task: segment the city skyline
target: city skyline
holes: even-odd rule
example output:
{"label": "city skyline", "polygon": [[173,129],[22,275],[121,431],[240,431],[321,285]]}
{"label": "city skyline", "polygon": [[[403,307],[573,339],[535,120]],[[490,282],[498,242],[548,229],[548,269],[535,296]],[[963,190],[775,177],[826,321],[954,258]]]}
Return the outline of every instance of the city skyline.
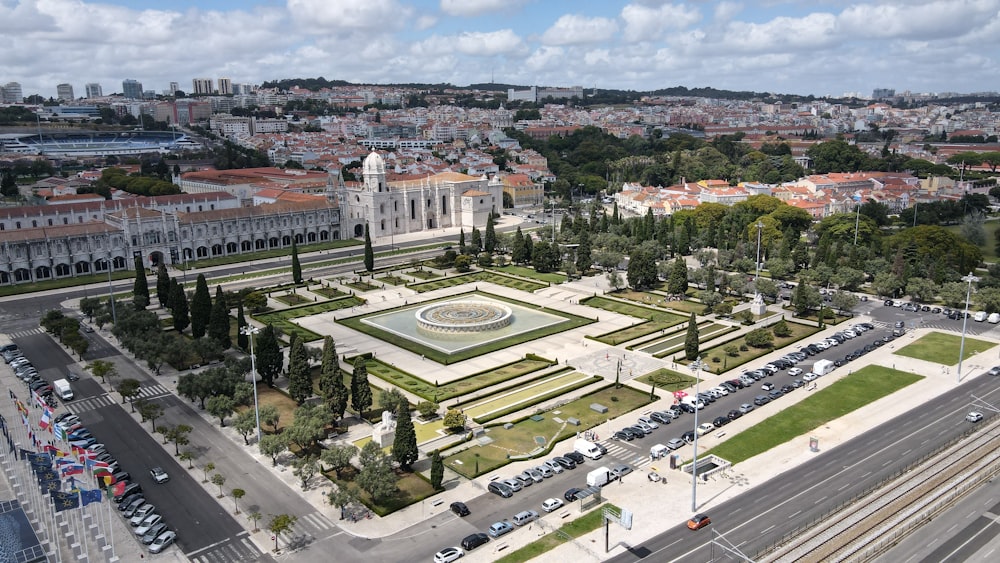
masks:
{"label": "city skyline", "polygon": [[761,0],[744,2],[635,0],[631,2],[507,0],[259,0],[253,2],[173,0],[161,9],[134,8],[131,1],[0,0],[0,21],[9,47],[0,63],[0,83],[19,82],[25,96],[57,97],[57,84],[70,84],[80,96],[88,83],[100,83],[105,94],[120,92],[123,80],[133,79],[159,94],[176,81],[184,92],[192,92],[192,80],[200,77],[256,84],[275,79],[319,77],[361,84],[450,83],[456,86],[492,82],[522,85],[648,90],[678,86],[838,96],[848,92],[868,95],[876,87],[921,93],[993,91],[1000,59],[1000,0],[861,0],[845,6],[840,0]]}

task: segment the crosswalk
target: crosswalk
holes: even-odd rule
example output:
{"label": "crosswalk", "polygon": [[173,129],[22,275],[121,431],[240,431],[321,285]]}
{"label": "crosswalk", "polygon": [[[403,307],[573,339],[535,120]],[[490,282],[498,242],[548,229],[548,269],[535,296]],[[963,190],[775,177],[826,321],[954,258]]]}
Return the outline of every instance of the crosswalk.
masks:
{"label": "crosswalk", "polygon": [[337,529],[336,525],[319,512],[314,512],[298,517],[290,531],[278,536],[278,544],[281,549],[292,551],[307,546],[319,537],[326,537],[337,534],[331,532]]}
{"label": "crosswalk", "polygon": [[626,443],[610,440],[603,440],[599,442],[608,450],[608,455],[612,456],[632,466],[637,470],[651,463],[651,459],[647,451],[645,451],[635,446],[627,445]]}
{"label": "crosswalk", "polygon": [[259,560],[263,554],[252,541],[247,532],[242,532],[236,536],[227,540],[191,553],[185,554],[189,560],[195,563],[227,563]]}
{"label": "crosswalk", "polygon": [[[74,414],[79,414],[120,403],[120,395],[106,392],[101,395],[79,399],[66,403],[67,410]],[[157,384],[140,387],[136,399],[154,399],[168,394],[171,392],[162,385]]]}
{"label": "crosswalk", "polygon": [[35,328],[19,331],[8,333],[7,335],[12,339],[22,338],[38,334],[42,334],[46,331],[40,327],[35,327]]}

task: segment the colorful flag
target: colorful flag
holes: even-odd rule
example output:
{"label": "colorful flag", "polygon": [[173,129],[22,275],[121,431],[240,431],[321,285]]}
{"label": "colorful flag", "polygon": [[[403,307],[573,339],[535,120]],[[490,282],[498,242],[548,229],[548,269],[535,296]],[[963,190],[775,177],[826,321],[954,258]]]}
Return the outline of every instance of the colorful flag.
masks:
{"label": "colorful flag", "polygon": [[23,415],[27,415],[28,411],[26,407],[24,405],[19,399],[15,399],[15,402],[17,410]]}
{"label": "colorful flag", "polygon": [[84,466],[79,464],[72,464],[62,468],[61,471],[62,476],[65,477],[71,475],[76,475],[84,473]]}
{"label": "colorful flag", "polygon": [[55,459],[55,464],[56,462],[57,467],[61,467],[65,465],[72,464],[74,463],[74,460],[71,458],[60,457]]}
{"label": "colorful flag", "polygon": [[45,469],[40,471],[36,472],[36,474],[40,483],[46,481],[59,480],[59,474],[55,470],[49,469]]}
{"label": "colorful flag", "polygon": [[65,492],[53,491],[51,495],[56,512],[60,512],[64,510],[78,508],[80,504],[80,498],[78,493],[74,492]]}
{"label": "colorful flag", "polygon": [[43,494],[47,494],[52,492],[61,490],[62,486],[62,483],[55,472],[52,472],[53,478],[44,479],[39,481],[40,489]]}
{"label": "colorful flag", "polygon": [[38,406],[43,408],[47,406],[47,404],[45,400],[37,391],[33,391],[32,394],[35,402]]}
{"label": "colorful flag", "polygon": [[115,478],[111,475],[106,474],[102,476],[102,479],[106,487],[110,487],[111,485],[115,483]]}
{"label": "colorful flag", "polygon": [[55,423],[52,428],[54,436],[57,440],[63,441],[66,439],[66,435],[65,431],[62,427]]}
{"label": "colorful flag", "polygon": [[85,461],[95,459],[97,455],[96,452],[84,449],[80,449],[77,454],[77,458],[81,464],[85,462]]}
{"label": "colorful flag", "polygon": [[47,405],[43,407],[43,412],[39,423],[39,427],[43,430],[48,429],[51,433],[51,421],[53,413],[52,408]]}
{"label": "colorful flag", "polygon": [[80,489],[80,496],[83,506],[96,502],[99,503],[102,501],[102,497],[101,490],[97,489],[92,490]]}
{"label": "colorful flag", "polygon": [[23,460],[28,460],[28,455],[35,453],[23,448],[19,448],[20,459]]}
{"label": "colorful flag", "polygon": [[125,492],[126,484],[123,480],[122,482],[117,483],[111,487],[111,491],[109,493],[110,496],[118,496]]}
{"label": "colorful flag", "polygon": [[109,464],[107,462],[90,459],[85,460],[85,464],[87,468],[96,470],[102,468],[106,469],[109,468]]}

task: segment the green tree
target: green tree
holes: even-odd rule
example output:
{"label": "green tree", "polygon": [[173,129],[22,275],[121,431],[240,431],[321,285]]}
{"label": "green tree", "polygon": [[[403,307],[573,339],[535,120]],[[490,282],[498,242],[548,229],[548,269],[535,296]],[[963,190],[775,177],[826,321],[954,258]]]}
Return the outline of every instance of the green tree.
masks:
{"label": "green tree", "polygon": [[100,378],[102,382],[106,383],[113,380],[117,375],[117,368],[112,362],[105,360],[94,360],[86,369],[90,370],[94,376]]}
{"label": "green tree", "polygon": [[475,227],[473,227],[471,235],[470,254],[476,254],[482,250],[482,236],[480,231]]}
{"label": "green tree", "polygon": [[858,305],[859,301],[858,297],[852,293],[844,291],[838,291],[833,294],[831,301],[832,305],[838,310],[844,312],[848,312],[853,310]]}
{"label": "green tree", "polygon": [[182,285],[174,279],[171,284],[170,299],[171,311],[174,329],[179,333],[183,331],[190,323],[188,303],[187,297]]}
{"label": "green tree", "polygon": [[151,432],[156,433],[155,421],[164,414],[164,409],[162,405],[141,398],[136,401],[136,405],[141,418],[142,422],[151,421],[152,425]]}
{"label": "green tree", "polygon": [[170,278],[167,272],[165,264],[161,261],[158,266],[157,271],[156,293],[160,306],[164,308],[169,308]]}
{"label": "green tree", "polygon": [[308,487],[309,481],[318,473],[320,468],[317,457],[313,455],[305,455],[307,456],[297,458],[294,463],[293,475],[299,479],[301,487],[305,491]]}
{"label": "green tree", "polygon": [[397,388],[391,388],[389,389],[381,389],[378,391],[379,395],[379,403],[383,410],[390,412],[395,414],[402,404],[409,407],[408,401],[404,394]]}
{"label": "green tree", "polygon": [[368,373],[365,358],[361,356],[355,360],[351,380],[351,407],[358,413],[359,417],[364,418],[364,413],[372,406],[373,398],[371,389],[368,383]]}
{"label": "green tree", "polygon": [[351,444],[336,445],[336,444],[324,449],[321,455],[321,461],[336,473],[337,477],[340,478],[340,472],[345,469],[351,466],[351,461],[358,452],[357,448]]}
{"label": "green tree", "polygon": [[202,468],[204,474],[204,478],[202,483],[207,483],[209,480],[209,473],[215,470],[216,466],[213,462],[207,462]]}
{"label": "green tree", "polygon": [[697,359],[699,354],[699,345],[697,321],[694,313],[692,312],[689,319],[686,335],[684,348],[685,352],[685,358],[690,361]]}
{"label": "green tree", "polygon": [[199,274],[197,278],[195,291],[190,304],[191,332],[192,337],[196,339],[200,338],[205,335],[212,311],[212,301],[206,279],[204,274]]}
{"label": "green tree", "polygon": [[209,337],[220,345],[223,350],[228,350],[231,346],[229,306],[221,286],[217,286],[215,298],[212,308],[207,332]]}
{"label": "green tree", "polygon": [[436,414],[440,406],[436,403],[427,401],[422,401],[416,405],[416,409],[422,418],[428,419],[436,415]]}
{"label": "green tree", "polygon": [[938,286],[930,279],[919,277],[913,277],[908,280],[906,284],[906,293],[912,297],[916,301],[926,303],[933,299],[938,290]]}
{"label": "green tree", "polygon": [[448,409],[443,420],[443,425],[447,428],[453,430],[459,430],[464,428],[466,424],[466,416],[462,410],[452,408],[454,409]]}
{"label": "green tree", "polygon": [[293,237],[292,244],[292,279],[294,284],[300,284],[303,282],[302,275],[302,270],[298,254],[297,243]]}
{"label": "green tree", "polygon": [[392,457],[400,466],[403,470],[410,471],[413,463],[417,460],[418,456],[417,441],[414,426],[410,414],[409,403],[404,400],[398,406],[396,413],[396,429],[392,449]]}
{"label": "green tree", "polygon": [[309,362],[308,358],[302,338],[295,338],[291,347],[289,355],[289,366],[288,371],[289,385],[288,389],[289,395],[298,405],[302,405],[313,393],[312,379],[310,375]]}
{"label": "green tree", "polygon": [[238,306],[237,319],[237,347],[243,351],[247,351],[249,346],[249,336],[242,331],[248,324],[245,317],[244,306],[241,301]]}
{"label": "green tree", "polygon": [[225,427],[225,418],[231,415],[235,410],[235,403],[232,397],[225,395],[214,395],[207,400],[206,405],[206,410],[213,416],[219,418],[220,422],[220,426]]}
{"label": "green tree", "polygon": [[175,455],[179,455],[181,446],[185,446],[189,443],[188,434],[193,431],[192,427],[186,424],[179,424],[164,432],[164,436],[175,446]]}
{"label": "green tree", "polygon": [[231,494],[234,500],[234,505],[235,509],[234,514],[240,514],[239,505],[239,500],[245,496],[245,489],[235,488],[231,490]]}
{"label": "green tree", "polygon": [[492,212],[488,218],[486,226],[484,244],[484,250],[489,253],[493,253],[496,248],[497,240],[494,222],[494,215]]}
{"label": "green tree", "polygon": [[678,257],[672,263],[667,280],[667,292],[672,295],[682,295],[688,290],[688,268],[686,262],[682,257]]}
{"label": "green tree", "polygon": [[760,328],[749,331],[746,335],[745,338],[746,345],[757,348],[767,348],[771,347],[774,340],[774,336],[773,333],[765,328]]}
{"label": "green tree", "polygon": [[134,257],[134,266],[136,274],[133,290],[133,303],[136,310],[144,310],[150,303],[150,298],[148,285],[146,277],[146,273],[141,256]]}
{"label": "green tree", "polygon": [[286,514],[280,514],[272,517],[268,524],[267,528],[273,535],[275,542],[275,552],[279,551],[278,542],[278,536],[281,534],[291,530],[293,526],[297,521],[297,517]]}
{"label": "green tree", "polygon": [[277,432],[280,421],[280,411],[278,411],[277,407],[273,405],[264,405],[259,407],[258,411],[259,413],[259,418],[262,425],[270,426],[272,428],[272,432]]}
{"label": "green tree", "polygon": [[366,271],[371,272],[374,270],[374,256],[368,223],[366,221],[364,233],[364,264]]}
{"label": "green tree", "polygon": [[782,319],[777,322],[771,327],[772,332],[775,337],[784,338],[792,335],[792,330],[784,319]]}
{"label": "green tree", "polygon": [[385,455],[375,441],[369,441],[362,449],[359,455],[361,469],[355,481],[361,489],[367,492],[377,502],[395,494],[397,490],[396,481],[389,456]]}
{"label": "green tree", "polygon": [[257,370],[263,382],[270,387],[274,387],[274,380],[280,375],[283,364],[283,356],[272,324],[267,324],[256,336],[256,340],[254,348],[255,352]]}
{"label": "green tree", "polygon": [[242,436],[245,442],[245,445],[249,445],[249,436],[256,431],[256,413],[251,407],[240,412],[233,424],[233,426]]}
{"label": "green tree", "polygon": [[630,255],[626,276],[629,284],[633,289],[640,289],[652,286],[656,283],[658,274],[656,266],[656,260],[654,254],[644,248],[639,248]]}
{"label": "green tree", "polygon": [[800,282],[793,291],[792,300],[792,304],[795,309],[797,315],[804,315],[812,309],[819,307],[822,303],[822,299],[817,288],[804,282]]}
{"label": "green tree", "polygon": [[337,486],[327,494],[327,500],[331,505],[340,510],[340,520],[345,520],[345,508],[352,503],[358,500],[357,495],[354,490],[346,486]]}
{"label": "green tree", "polygon": [[525,237],[521,230],[520,226],[518,226],[515,232],[513,242],[511,246],[511,261],[516,264],[525,264],[530,258],[530,253],[525,244]]}
{"label": "green tree", "polygon": [[288,449],[288,439],[282,434],[271,434],[262,436],[259,445],[260,450],[262,454],[270,457],[272,461],[272,465],[277,465],[277,457]]}
{"label": "green tree", "polygon": [[444,466],[442,458],[439,451],[435,450],[432,455],[431,459],[430,482],[432,486],[435,490],[442,490],[442,485],[444,473]]}
{"label": "green tree", "polygon": [[134,400],[138,395],[140,387],[140,383],[138,380],[131,378],[125,378],[118,384],[118,391],[121,395],[123,404],[127,401],[129,401],[132,412],[135,412]]}
{"label": "green tree", "polygon": [[213,475],[211,480],[213,484],[219,487],[219,493],[216,498],[222,498],[224,495],[223,488],[222,488],[226,481],[226,477],[218,473]]}

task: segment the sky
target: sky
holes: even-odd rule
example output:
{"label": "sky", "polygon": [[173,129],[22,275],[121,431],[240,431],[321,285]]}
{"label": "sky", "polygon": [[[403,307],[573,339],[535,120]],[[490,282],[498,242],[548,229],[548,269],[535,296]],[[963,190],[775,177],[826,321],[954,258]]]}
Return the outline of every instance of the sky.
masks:
{"label": "sky", "polygon": [[99,82],[105,94],[120,92],[123,78],[139,79],[146,90],[163,91],[174,80],[188,93],[195,77],[229,77],[233,82],[258,84],[271,79],[321,77],[359,83],[448,83],[458,86],[492,82],[523,85],[643,90],[680,86],[824,96],[851,93],[870,95],[874,87],[919,93],[1000,91],[1000,0],[747,0],[741,1],[591,0],[0,0],[0,83],[19,82],[25,95],[55,96],[56,84],[68,82],[81,97],[86,83]]}

